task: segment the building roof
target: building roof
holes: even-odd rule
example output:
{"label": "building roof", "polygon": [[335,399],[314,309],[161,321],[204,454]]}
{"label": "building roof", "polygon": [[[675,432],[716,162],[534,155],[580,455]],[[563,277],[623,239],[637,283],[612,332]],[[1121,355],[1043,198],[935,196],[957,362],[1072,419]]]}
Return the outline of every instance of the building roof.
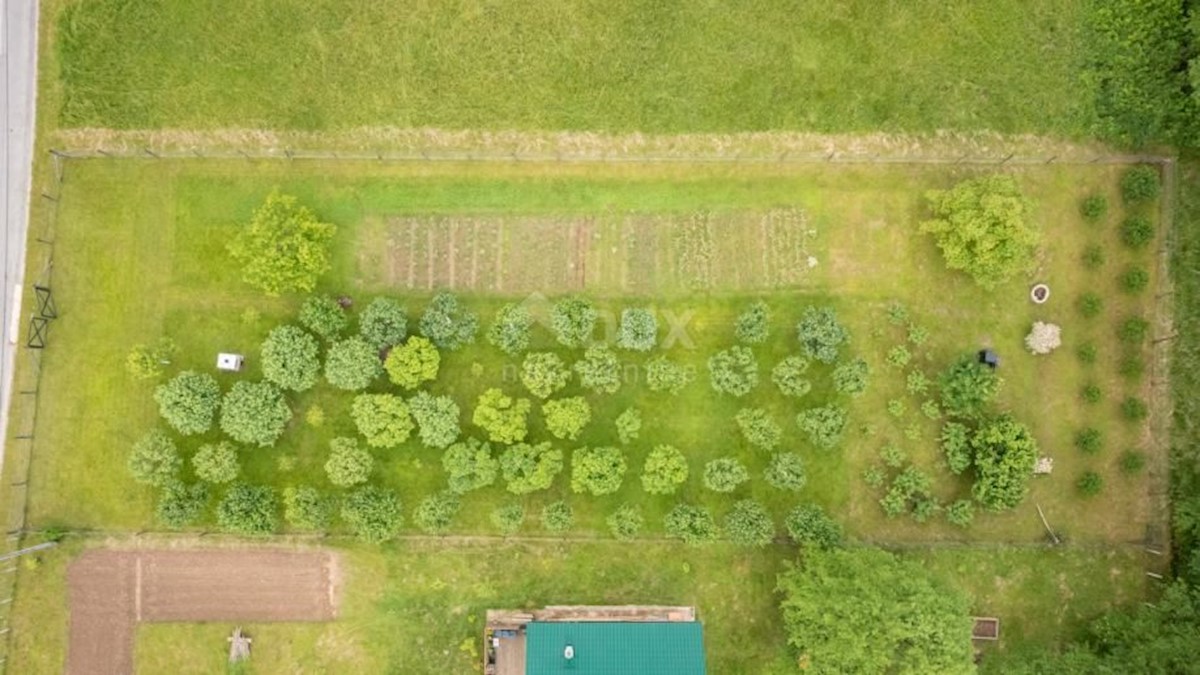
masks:
{"label": "building roof", "polygon": [[[706,667],[701,623],[695,622],[533,622],[526,626],[526,675],[705,675]],[[574,648],[574,658],[568,661],[563,655],[568,644]]]}

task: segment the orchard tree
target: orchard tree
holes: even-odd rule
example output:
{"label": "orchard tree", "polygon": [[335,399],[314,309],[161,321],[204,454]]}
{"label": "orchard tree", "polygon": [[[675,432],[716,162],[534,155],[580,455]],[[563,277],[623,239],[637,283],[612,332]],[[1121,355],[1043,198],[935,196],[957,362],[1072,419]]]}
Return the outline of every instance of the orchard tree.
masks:
{"label": "orchard tree", "polygon": [[414,523],[425,533],[433,535],[440,535],[447,532],[461,508],[461,501],[460,496],[451,491],[446,490],[428,496],[419,503],[413,514]]}
{"label": "orchard tree", "polygon": [[274,532],[278,527],[277,500],[274,492],[271,487],[238,483],[230,488],[217,507],[217,520],[220,527],[227,531],[243,534],[268,534]]}
{"label": "orchard tree", "polygon": [[555,478],[562,470],[564,466],[563,451],[552,447],[548,441],[534,445],[522,442],[507,448],[501,455],[499,462],[501,473],[507,485],[507,490],[516,495],[522,495],[551,488]]}
{"label": "orchard tree", "polygon": [[953,474],[960,474],[972,465],[972,453],[970,445],[970,430],[963,424],[955,422],[947,422],[943,426],[939,439],[940,445],[946,459],[948,467]]}
{"label": "orchard tree", "polygon": [[731,457],[727,457],[710,461],[705,466],[703,477],[703,482],[706,487],[714,492],[725,493],[733,492],[742,484],[749,480],[749,474],[744,465],[736,459]]}
{"label": "orchard tree", "polygon": [[395,346],[388,354],[384,366],[390,380],[394,384],[406,390],[415,389],[423,383],[437,379],[440,366],[440,355],[435,345],[428,339],[418,336],[412,336],[404,344]]}
{"label": "orchard tree", "polygon": [[287,487],[283,493],[284,517],[288,524],[297,529],[323,531],[328,529],[331,524],[336,508],[336,501],[333,497],[325,495],[312,486]]}
{"label": "orchard tree", "polygon": [[809,307],[805,309],[796,327],[799,340],[809,357],[823,363],[829,364],[837,361],[841,346],[849,341],[849,333],[845,327],[838,322],[835,310],[829,307]]}
{"label": "orchard tree", "polygon": [[806,548],[812,547],[828,550],[841,546],[843,538],[841,525],[828,516],[820,506],[815,504],[802,504],[795,507],[788,515],[785,520],[785,527],[793,541]]}
{"label": "orchard tree", "polygon": [[564,501],[560,500],[546,505],[542,510],[541,521],[543,528],[549,532],[554,533],[564,532],[570,529],[574,523],[574,514],[572,508]]}
{"label": "orchard tree", "polygon": [[163,486],[175,481],[182,464],[182,460],[179,455],[175,444],[165,432],[157,429],[151,431],[135,442],[127,461],[127,467],[134,480],[138,483],[155,486]]}
{"label": "orchard tree", "polygon": [[294,291],[311,292],[320,276],[329,269],[329,246],[336,232],[335,225],[320,222],[311,210],[298,204],[296,198],[273,192],[255,212],[251,220],[229,244],[228,249],[234,260],[243,266],[243,280],[272,296]]}
{"label": "orchard tree", "polygon": [[797,422],[801,430],[806,433],[813,444],[821,448],[832,448],[840,443],[846,423],[847,415],[844,407],[832,404],[824,406],[807,409],[797,415]]}
{"label": "orchard tree", "polygon": [[664,528],[670,537],[679,539],[690,545],[698,545],[711,542],[718,537],[719,531],[715,521],[708,509],[703,507],[686,504],[678,504],[664,517]]}
{"label": "orchard tree", "polygon": [[292,416],[292,412],[279,388],[268,382],[256,382],[238,381],[225,396],[221,407],[220,426],[223,432],[239,443],[267,447],[272,446],[283,432]]}
{"label": "orchard tree", "polygon": [[778,489],[797,492],[803,489],[807,481],[807,475],[804,462],[800,455],[790,452],[781,452],[773,455],[764,473],[764,478],[769,485]]}
{"label": "orchard tree", "polygon": [[407,335],[407,313],[403,305],[391,298],[377,297],[371,301],[359,316],[359,335],[376,349],[383,350],[401,343]]}
{"label": "orchard tree", "polygon": [[463,441],[455,443],[448,448],[443,455],[442,464],[448,476],[449,489],[456,494],[464,494],[493,484],[499,471],[499,464],[493,455],[491,445],[474,438],[469,438]]}
{"label": "orchard tree", "polygon": [[866,361],[860,358],[838,364],[833,371],[833,381],[835,389],[839,392],[855,397],[864,393],[868,385],[870,376],[870,369]]}
{"label": "orchard tree", "polygon": [[764,408],[743,408],[735,415],[735,422],[746,441],[755,446],[767,450],[772,450],[779,445],[783,431]]}
{"label": "orchard tree", "polygon": [[991,289],[1032,265],[1040,239],[1039,231],[1030,221],[1030,205],[1020,192],[1015,179],[1008,175],[998,174],[963,181],[950,190],[929,191],[926,196],[934,219],[920,223],[920,230],[933,236],[949,268],[965,272],[984,288]]}
{"label": "orchard tree", "polygon": [[403,514],[401,501],[394,491],[371,486],[359,488],[352,492],[342,501],[341,518],[362,541],[373,544],[380,544],[395,538],[398,534],[403,523]]}
{"label": "orchard tree", "polygon": [[300,308],[299,323],[328,342],[334,341],[348,325],[348,319],[344,310],[337,300],[327,295],[314,295],[306,299]]}
{"label": "orchard tree", "polygon": [[598,316],[596,309],[588,301],[575,297],[559,300],[552,307],[550,316],[551,328],[560,344],[572,348],[584,347],[590,343]]}
{"label": "orchard tree", "polygon": [[616,539],[626,541],[633,539],[640,533],[644,526],[644,518],[639,507],[630,504],[624,504],[619,507],[605,520],[610,531]]}
{"label": "orchard tree", "polygon": [[967,355],[957,361],[940,376],[939,381],[941,392],[942,406],[949,416],[975,419],[984,416],[990,403],[998,394],[1002,381],[992,368],[979,362],[973,355]]}
{"label": "orchard tree", "polygon": [[681,451],[671,445],[658,445],[647,455],[643,468],[641,479],[644,491],[650,494],[673,494],[688,479],[689,469],[686,458]]}
{"label": "orchard tree", "polygon": [[635,351],[649,351],[654,348],[657,340],[657,320],[653,311],[645,308],[627,308],[622,311],[617,336],[617,343],[620,348]]}
{"label": "orchard tree", "polygon": [[624,411],[616,418],[615,422],[618,438],[622,444],[628,444],[638,438],[642,425],[642,420],[640,412],[635,408],[629,408]]}
{"label": "orchard tree", "polygon": [[793,355],[785,358],[772,369],[772,380],[783,395],[791,397],[800,397],[809,393],[813,387],[811,381],[804,377],[810,366],[810,361],[805,357]]}
{"label": "orchard tree", "polygon": [[476,315],[465,308],[457,296],[444,292],[433,297],[419,323],[419,332],[439,348],[453,351],[474,342],[478,327],[478,320]]}
{"label": "orchard tree", "polygon": [[591,419],[591,407],[583,397],[571,397],[569,398],[548,401],[543,404],[542,408],[546,429],[557,438],[567,440],[575,440]]}
{"label": "orchard tree", "polygon": [[558,355],[550,352],[534,352],[525,356],[521,367],[520,378],[524,386],[537,398],[544,399],[565,387],[571,377],[571,371]]}
{"label": "orchard tree", "polygon": [[1006,416],[1001,416],[983,423],[972,435],[969,442],[976,476],[972,491],[975,500],[988,511],[1000,511],[1013,508],[1023,500],[1028,491],[1028,482],[1034,469],[1039,452],[1031,432],[1026,426]]}
{"label": "orchard tree", "polygon": [[383,370],[379,355],[376,349],[360,337],[353,336],[333,343],[330,347],[326,358],[325,374],[326,380],[334,387],[348,391],[358,391],[366,388]]}
{"label": "orchard tree", "polygon": [[400,396],[385,394],[360,394],[354,398],[351,408],[351,416],[358,430],[366,439],[368,445],[372,447],[391,448],[399,445],[407,440],[415,427],[408,405]]}
{"label": "orchard tree", "polygon": [[191,371],[184,371],[168,382],[158,386],[153,394],[158,406],[163,419],[182,435],[193,435],[207,432],[211,427],[221,400],[220,384],[210,375]]}
{"label": "orchard tree", "polygon": [[691,382],[695,379],[695,370],[693,366],[680,364],[671,360],[664,356],[658,356],[647,362],[645,366],[645,375],[647,385],[651,391],[658,392],[665,391],[673,395],[677,395]]}
{"label": "orchard tree", "polygon": [[761,503],[752,499],[747,499],[736,502],[726,517],[724,525],[724,530],[730,541],[736,545],[750,547],[762,548],[771,543],[775,536],[775,525],[770,515]]}
{"label": "orchard tree", "polygon": [[410,411],[418,426],[420,439],[427,448],[443,449],[456,441],[461,433],[459,421],[460,409],[450,396],[433,396],[427,392],[421,391],[411,398],[408,403]]}
{"label": "orchard tree", "polygon": [[192,459],[193,468],[197,478],[208,483],[220,484],[232,482],[238,477],[240,470],[237,449],[232,443],[224,442],[205,444],[200,447]]}
{"label": "orchard tree", "polygon": [[303,392],[313,387],[317,382],[320,370],[319,344],[313,336],[296,326],[284,325],[273,329],[261,346],[261,360],[264,378],[285,390]]}
{"label": "orchard tree", "polygon": [[339,487],[348,487],[367,482],[374,467],[374,460],[370,452],[359,447],[356,438],[339,437],[330,440],[330,455],[324,466],[327,475],[330,482]]}
{"label": "orchard tree", "polygon": [[711,388],[720,393],[726,393],[736,397],[741,397],[749,393],[758,384],[758,364],[750,348],[738,345],[717,353],[708,359]]}
{"label": "orchard tree", "polygon": [[533,319],[529,311],[525,306],[512,303],[507,303],[499,309],[487,334],[487,339],[491,344],[510,356],[515,356],[528,349],[530,344]]}
{"label": "orchard tree", "polygon": [[769,336],[770,310],[764,301],[756,301],[738,316],[735,323],[735,335],[738,342],[749,345],[765,343]]}
{"label": "orchard tree", "polygon": [[602,344],[588,346],[583,359],[575,363],[574,368],[580,379],[581,385],[598,393],[613,394],[618,390],[621,384],[621,368],[617,357],[610,348]]}
{"label": "orchard tree", "polygon": [[163,365],[168,363],[178,353],[179,349],[175,342],[168,338],[162,337],[152,345],[138,344],[132,348],[126,359],[125,366],[128,373],[136,379],[145,380],[155,379],[161,376],[163,372]]}
{"label": "orchard tree", "polygon": [[597,496],[612,494],[620,489],[626,469],[625,457],[619,448],[612,447],[577,448],[573,453],[571,488],[578,493],[587,493]]}
{"label": "orchard tree", "polygon": [[505,394],[498,388],[489,388],[479,396],[472,418],[473,423],[485,431],[492,442],[510,444],[523,441],[527,433],[527,418],[531,405],[528,399],[515,399]]}
{"label": "orchard tree", "polygon": [[201,519],[210,499],[210,493],[207,485],[200,483],[189,485],[174,480],[162,487],[155,511],[156,520],[168,528],[178,529],[195,523]]}

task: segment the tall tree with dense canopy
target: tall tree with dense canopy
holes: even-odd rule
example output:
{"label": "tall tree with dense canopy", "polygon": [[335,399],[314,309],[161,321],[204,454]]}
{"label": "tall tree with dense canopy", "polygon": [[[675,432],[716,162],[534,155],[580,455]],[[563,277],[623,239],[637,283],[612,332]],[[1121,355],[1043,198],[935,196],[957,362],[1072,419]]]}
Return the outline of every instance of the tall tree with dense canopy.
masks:
{"label": "tall tree with dense canopy", "polygon": [[158,386],[154,393],[154,398],[165,421],[183,435],[191,435],[205,433],[212,427],[213,421],[221,400],[220,386],[211,375],[188,371],[184,371],[171,380]]}
{"label": "tall tree with dense canopy", "polygon": [[229,442],[203,444],[192,458],[193,469],[198,479],[206,482],[218,484],[231,482],[238,477],[240,470],[237,448]]}
{"label": "tall tree with dense canopy", "polygon": [[450,396],[434,396],[422,390],[408,401],[410,411],[417,424],[421,441],[428,448],[443,449],[456,441],[461,433],[459,419],[461,410]]}
{"label": "tall tree with dense canopy", "polygon": [[334,387],[348,391],[356,391],[364,389],[371,384],[383,369],[377,350],[359,336],[354,336],[335,342],[330,346],[327,356],[325,370],[326,380]]}
{"label": "tall tree with dense canopy", "polygon": [[277,500],[274,492],[270,487],[240,483],[232,486],[217,506],[217,523],[227,531],[243,534],[268,534],[275,531],[278,525]]}
{"label": "tall tree with dense canopy", "polygon": [[327,295],[314,295],[306,299],[300,309],[298,320],[303,326],[327,341],[331,342],[335,340],[348,324],[348,318],[344,309],[337,300]]}
{"label": "tall tree with dense canopy", "polygon": [[502,453],[499,462],[502,475],[507,485],[507,491],[517,495],[522,495],[550,488],[555,478],[564,469],[563,451],[552,447],[549,442],[535,444],[521,443],[511,446]]}
{"label": "tall tree with dense canopy", "polygon": [[440,355],[435,345],[429,339],[419,336],[412,336],[406,342],[391,349],[384,363],[384,367],[392,383],[406,390],[415,389],[423,383],[437,379],[440,366]]}
{"label": "tall tree with dense canopy", "polygon": [[770,332],[770,310],[764,301],[756,301],[738,316],[735,322],[735,337],[742,344],[761,344],[768,339]]}
{"label": "tall tree with dense canopy", "polygon": [[591,407],[583,397],[571,397],[544,402],[542,408],[546,429],[557,438],[567,440],[575,440],[591,419]]}
{"label": "tall tree with dense canopy", "polygon": [[419,331],[439,348],[453,351],[474,342],[478,328],[478,319],[476,315],[464,307],[458,297],[450,293],[442,292],[433,297],[419,322]]}
{"label": "tall tree with dense canopy", "polygon": [[636,351],[650,351],[656,344],[658,327],[657,320],[653,311],[645,308],[627,308],[622,311],[617,336],[617,345],[624,349]]}
{"label": "tall tree with dense canopy", "polygon": [[599,393],[610,394],[615,393],[621,385],[621,368],[617,357],[609,347],[603,344],[596,344],[589,347],[584,354],[584,358],[574,364],[574,369],[579,377],[581,386]]}
{"label": "tall tree with dense canopy", "polygon": [[172,481],[162,488],[155,510],[156,519],[164,526],[175,529],[181,528],[199,521],[207,507],[210,497],[208,486],[203,483],[187,485],[178,481]]}
{"label": "tall tree with dense canopy", "polygon": [[359,316],[359,333],[362,338],[376,348],[381,350],[401,343],[407,335],[407,314],[404,306],[394,299],[378,296],[371,301]]}
{"label": "tall tree with dense canopy", "polygon": [[571,488],[578,493],[588,493],[596,496],[600,496],[613,493],[620,489],[626,469],[626,464],[624,456],[620,449],[613,447],[586,447],[574,450],[572,461],[572,469]]}
{"label": "tall tree with dense canopy", "polygon": [[808,437],[813,444],[821,448],[832,448],[840,443],[846,425],[847,415],[843,407],[833,404],[822,406],[805,410],[797,415],[797,422],[800,428]]}
{"label": "tall tree with dense canopy", "polygon": [[972,419],[980,418],[987,412],[989,404],[997,395],[1002,384],[1002,380],[991,367],[979,362],[973,355],[965,355],[940,375],[939,381],[943,409],[951,416]]}
{"label": "tall tree with dense canopy", "polygon": [[493,455],[491,445],[474,438],[468,438],[450,446],[444,453],[442,459],[443,468],[447,472],[449,489],[456,494],[463,494],[493,484],[499,472],[499,463]]}
{"label": "tall tree with dense canopy", "polygon": [[742,546],[762,548],[771,543],[775,535],[775,525],[769,513],[761,503],[751,498],[737,501],[731,510],[726,516],[724,527],[724,531],[732,543]]}
{"label": "tall tree with dense canopy", "polygon": [[656,392],[667,392],[673,395],[679,394],[683,389],[695,379],[695,366],[680,364],[663,356],[658,356],[647,362],[644,367],[646,383],[650,390]]}
{"label": "tall tree with dense canopy", "polygon": [[522,363],[520,374],[520,378],[524,386],[537,398],[544,399],[565,387],[570,379],[571,371],[559,356],[551,352],[536,352],[526,355]]}
{"label": "tall tree with dense canopy", "polygon": [[550,318],[551,327],[559,343],[565,346],[573,348],[583,347],[590,343],[598,316],[596,309],[586,300],[576,297],[561,300],[555,303],[551,309]]}
{"label": "tall tree with dense canopy", "polygon": [[809,357],[823,363],[830,364],[837,360],[841,346],[850,340],[849,332],[838,320],[835,310],[829,307],[810,307],[805,309],[797,326],[798,339]]}
{"label": "tall tree with dense canopy", "polygon": [[377,544],[393,539],[398,535],[403,522],[403,514],[401,500],[393,491],[372,486],[366,486],[355,490],[343,500],[341,512],[342,519],[360,539],[368,543]]}
{"label": "tall tree with dense canopy", "polygon": [[525,306],[512,303],[507,303],[498,310],[492,324],[487,333],[488,342],[510,356],[514,356],[528,349],[530,343],[533,318],[529,311]]}
{"label": "tall tree with dense canopy", "polygon": [[698,545],[710,542],[716,539],[719,534],[719,530],[713,517],[707,508],[688,504],[678,504],[664,517],[664,529],[670,537],[677,538],[690,545]]}
{"label": "tall tree with dense canopy", "polygon": [[758,365],[751,349],[738,345],[712,355],[707,362],[710,373],[710,384],[715,391],[741,397],[749,393],[758,384]]}
{"label": "tall tree with dense canopy", "polygon": [[644,463],[641,479],[644,490],[650,494],[672,494],[688,479],[689,469],[686,458],[681,451],[671,445],[657,445],[647,456]]}
{"label": "tall tree with dense canopy", "polygon": [[407,440],[415,427],[407,403],[398,396],[387,394],[360,394],[352,401],[351,416],[358,430],[366,439],[368,445],[372,447],[390,448],[395,447]]}
{"label": "tall tree with dense canopy", "polygon": [[489,388],[479,396],[472,418],[473,423],[485,431],[492,442],[510,444],[523,441],[527,433],[527,418],[531,405],[529,400],[523,398],[515,399],[505,394],[499,388]]}
{"label": "tall tree with dense canopy", "polygon": [[369,451],[359,447],[356,438],[339,437],[330,440],[330,455],[324,466],[327,475],[331,483],[339,487],[348,487],[367,482],[374,467],[374,459]]}
{"label": "tall tree with dense canopy", "polygon": [[329,246],[337,230],[334,225],[320,222],[311,210],[298,204],[297,198],[273,192],[255,212],[249,222],[228,246],[231,256],[243,266],[243,280],[272,296],[294,291],[311,292],[320,276],[329,269]]}
{"label": "tall tree with dense canopy", "polygon": [[983,423],[972,435],[969,442],[976,478],[972,491],[975,500],[988,510],[1001,511],[1015,507],[1023,500],[1028,491],[1028,482],[1033,472],[1038,455],[1038,446],[1029,428],[1005,415]]}
{"label": "tall tree with dense canopy", "polygon": [[323,494],[313,486],[303,486],[287,487],[283,492],[284,514],[285,520],[293,527],[304,530],[324,530],[329,527],[336,509],[336,501],[333,497]]}
{"label": "tall tree with dense canopy", "polygon": [[274,444],[284,430],[292,415],[282,392],[272,383],[239,381],[226,394],[221,408],[220,425],[222,431],[239,443],[268,447]]}
{"label": "tall tree with dense canopy", "polygon": [[182,465],[182,461],[173,440],[163,431],[156,429],[151,431],[135,442],[127,461],[127,467],[132,477],[139,483],[156,486],[163,486],[175,480]]}
{"label": "tall tree with dense canopy", "polygon": [[297,326],[284,325],[273,329],[261,345],[261,361],[264,378],[283,389],[298,392],[306,391],[316,384],[320,370],[319,344],[313,336]]}

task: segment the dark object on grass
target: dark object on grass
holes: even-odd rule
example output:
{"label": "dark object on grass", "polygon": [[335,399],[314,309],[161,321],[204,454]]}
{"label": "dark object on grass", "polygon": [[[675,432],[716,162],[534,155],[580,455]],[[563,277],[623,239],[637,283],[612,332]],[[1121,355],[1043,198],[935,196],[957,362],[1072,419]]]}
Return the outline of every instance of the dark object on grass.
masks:
{"label": "dark object on grass", "polygon": [[992,349],[983,349],[978,352],[978,356],[979,362],[988,366],[994,369],[998,367],[1000,363],[998,355]]}

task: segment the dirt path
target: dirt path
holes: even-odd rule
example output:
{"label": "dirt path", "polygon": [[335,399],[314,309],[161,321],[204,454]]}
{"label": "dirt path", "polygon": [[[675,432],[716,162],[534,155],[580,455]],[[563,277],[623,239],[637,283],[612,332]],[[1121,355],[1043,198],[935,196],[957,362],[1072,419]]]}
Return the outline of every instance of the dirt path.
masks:
{"label": "dirt path", "polygon": [[269,549],[218,550],[142,551],[92,550],[81,555],[68,568],[70,615],[67,673],[74,675],[129,673],[133,672],[133,639],[138,621],[325,621],[336,616],[337,559],[330,552]]}

